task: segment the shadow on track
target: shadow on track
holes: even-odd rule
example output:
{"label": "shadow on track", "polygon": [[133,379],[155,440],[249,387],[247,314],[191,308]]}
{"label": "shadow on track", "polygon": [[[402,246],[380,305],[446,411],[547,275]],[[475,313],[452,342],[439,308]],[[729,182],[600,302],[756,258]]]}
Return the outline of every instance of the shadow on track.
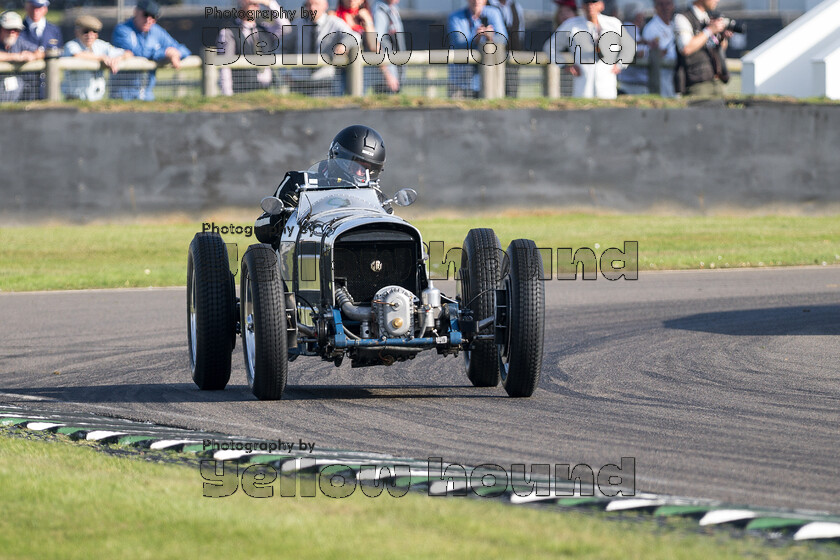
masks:
{"label": "shadow on track", "polygon": [[3,393],[36,396],[63,401],[85,403],[112,403],[127,402],[142,403],[199,402],[212,401],[221,402],[254,400],[247,386],[234,386],[224,391],[201,391],[192,383],[152,383],[150,384],[123,384],[38,387],[27,388],[21,387],[4,389]]}
{"label": "shadow on track", "polygon": [[806,336],[821,335],[840,335],[840,305],[825,305],[809,306],[798,306],[725,311],[695,314],[662,322],[665,328],[739,336],[802,335]]}
{"label": "shadow on track", "polygon": [[[193,383],[174,383],[170,384],[136,384],[15,388],[4,389],[3,393],[10,395],[33,396],[67,402],[92,403],[134,403],[217,402],[238,402],[257,401],[246,385],[230,385],[223,391],[200,391]],[[387,399],[422,399],[507,398],[501,388],[486,389],[477,389],[471,386],[433,385],[414,386],[382,385],[363,386],[351,385],[328,385],[296,386],[288,385],[281,401]]]}
{"label": "shadow on track", "polygon": [[[459,386],[445,385],[438,386],[434,385],[411,386],[391,385],[387,386],[381,385],[370,386],[348,385],[308,385],[290,386],[286,388],[282,400],[349,400],[372,399],[446,399],[469,398],[507,398],[502,388],[481,389],[466,385]],[[489,395],[489,389],[494,392]]]}

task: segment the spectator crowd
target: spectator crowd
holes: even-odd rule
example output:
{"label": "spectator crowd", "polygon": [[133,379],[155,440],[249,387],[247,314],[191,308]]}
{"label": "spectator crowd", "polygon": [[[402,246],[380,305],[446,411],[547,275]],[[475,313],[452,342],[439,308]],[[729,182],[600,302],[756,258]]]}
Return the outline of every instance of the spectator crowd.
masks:
{"label": "spectator crowd", "polygon": [[[59,28],[46,20],[50,0],[25,0],[26,19],[9,10],[0,15],[0,62],[26,62],[45,58],[48,51],[58,52],[63,56],[98,62],[111,72],[110,89],[107,85],[103,70],[67,70],[60,88],[66,99],[100,100],[109,92],[111,98],[153,100],[156,70],[119,72],[122,61],[134,56],[157,62],[167,62],[177,69],[182,58],[190,55],[190,51],[183,45],[174,40],[169,33],[156,23],[161,8],[155,0],[138,0],[131,18],[117,25],[113,33],[112,44],[100,39],[99,34],[103,26],[99,19],[90,15],[80,15],[74,22],[74,38],[65,43]],[[0,101],[44,99],[46,95],[46,73],[24,72],[19,75],[0,75]]]}
{"label": "spectator crowd", "polygon": [[[619,94],[657,93],[667,98],[677,95],[721,95],[727,78],[725,51],[731,33],[714,13],[718,0],[695,0],[686,11],[675,15],[674,0],[653,0],[652,12],[631,4],[620,20],[614,10],[607,12],[604,0],[555,0],[554,31],[541,50],[554,61],[574,59],[562,69],[571,81],[573,97],[615,98]],[[110,43],[101,38],[102,22],[91,15],[80,15],[74,22],[74,37],[65,43],[59,28],[46,20],[50,0],[25,0],[25,18],[10,10],[0,14],[0,62],[30,62],[54,53],[100,63],[98,69],[66,70],[60,88],[65,98],[91,100],[103,98],[153,100],[157,70],[122,70],[123,63],[129,58],[138,57],[180,68],[181,60],[191,52],[157,23],[161,8],[155,0],[138,0],[131,17],[115,26]],[[406,67],[389,63],[389,54],[410,52],[397,0],[338,0],[337,10],[331,11],[327,0],[305,0],[303,6],[313,17],[237,19],[234,25],[220,30],[216,45],[217,56],[228,60],[275,51],[279,45],[266,47],[266,36],[282,39],[283,53],[330,56],[346,53],[349,37],[366,52],[379,53],[373,58],[385,60],[380,66],[366,66],[364,79],[378,93],[399,93],[404,87]],[[519,0],[466,0],[466,6],[448,15],[446,44],[453,49],[536,51],[526,27],[525,14]],[[305,91],[310,94],[339,95],[345,92],[341,69],[329,64],[310,68],[281,69],[264,66],[231,69],[222,63],[219,74],[220,91],[224,95],[269,88],[280,82],[306,84]],[[624,62],[607,63],[599,49],[599,38],[608,33],[634,33],[636,62],[656,56],[660,63],[657,92],[650,92],[648,67]],[[0,73],[0,102],[46,98],[45,72]],[[451,97],[477,97],[481,78],[475,64],[449,64],[448,92]],[[275,0],[237,0],[240,14],[285,13]],[[520,67],[509,58],[505,68],[505,96],[518,96]]]}

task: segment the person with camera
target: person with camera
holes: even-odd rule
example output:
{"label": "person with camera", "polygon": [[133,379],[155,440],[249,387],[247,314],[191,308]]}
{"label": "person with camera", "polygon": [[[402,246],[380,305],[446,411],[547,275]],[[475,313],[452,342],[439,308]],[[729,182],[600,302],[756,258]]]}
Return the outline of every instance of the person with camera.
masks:
{"label": "person with camera", "polygon": [[728,38],[732,36],[732,32],[729,28],[732,22],[713,13],[720,0],[695,0],[691,7],[684,12],[676,15],[673,20],[677,60],[674,76],[674,84],[675,92],[693,96],[704,96],[723,97],[724,92],[723,84],[728,83],[729,77],[725,62],[725,52]]}
{"label": "person with camera", "polygon": [[[467,0],[467,7],[449,14],[447,28],[450,48],[461,49],[479,48],[486,43],[495,43],[504,46],[507,42],[507,38],[504,34],[506,29],[502,14],[497,7],[487,6],[487,0]],[[449,66],[449,97],[477,97],[480,89],[480,76],[476,68],[465,64],[454,64]]]}

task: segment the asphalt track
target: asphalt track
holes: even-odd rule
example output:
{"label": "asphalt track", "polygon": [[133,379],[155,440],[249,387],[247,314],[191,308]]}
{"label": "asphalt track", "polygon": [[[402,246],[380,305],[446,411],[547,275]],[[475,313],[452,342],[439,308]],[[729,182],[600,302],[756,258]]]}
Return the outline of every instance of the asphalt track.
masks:
{"label": "asphalt track", "polygon": [[76,410],[249,437],[313,441],[316,447],[374,451],[422,459],[438,455],[448,462],[513,464],[586,463],[595,469],[629,456],[636,459],[636,490],[714,499],[756,506],[795,507],[840,513],[840,267],[641,273],[639,281],[547,281],[546,344],[543,374],[538,390],[531,399],[508,399],[501,388],[479,390],[468,385],[461,358],[422,354],[415,361],[386,368],[350,369],[303,358],[291,364],[290,384],[281,402],[257,402],[246,387],[240,343],[236,347],[231,385],[223,392],[200,392],[190,380],[186,344],[185,289],[172,289],[0,294],[0,313],[4,326],[0,347],[0,401],[26,405],[37,398],[40,409]]}

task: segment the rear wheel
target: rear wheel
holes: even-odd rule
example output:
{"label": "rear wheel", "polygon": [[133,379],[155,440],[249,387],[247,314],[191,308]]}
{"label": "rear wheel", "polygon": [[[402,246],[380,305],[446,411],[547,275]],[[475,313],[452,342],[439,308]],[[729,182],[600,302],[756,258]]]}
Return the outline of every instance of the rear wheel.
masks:
{"label": "rear wheel", "polygon": [[[477,322],[494,314],[494,292],[499,283],[503,255],[499,241],[492,228],[471,229],[466,236],[462,250],[461,268],[459,270],[461,286],[462,305],[472,311],[473,318]],[[467,376],[475,387],[493,387],[498,385],[500,378],[498,352],[493,340],[482,340],[472,343],[472,350],[464,352]]]}
{"label": "rear wheel", "polygon": [[216,233],[197,233],[190,245],[188,259],[187,298],[187,321],[191,374],[196,385],[203,390],[223,390],[229,381],[231,370],[231,355],[235,339],[236,305],[233,278],[229,265],[227,249],[221,237]]}
{"label": "rear wheel", "polygon": [[502,384],[510,397],[528,397],[532,395],[538,384],[541,373],[544,335],[544,282],[542,278],[543,266],[541,256],[534,242],[530,240],[518,239],[511,242],[507,250],[510,266],[503,282],[506,294],[505,309],[497,310],[497,321],[502,324],[503,342],[498,346],[500,370]]}
{"label": "rear wheel", "polygon": [[288,340],[284,290],[275,253],[269,244],[251,245],[242,259],[240,292],[241,328],[242,344],[244,353],[247,381],[254,395],[261,400],[276,400],[281,398],[286,384],[288,369]]}

